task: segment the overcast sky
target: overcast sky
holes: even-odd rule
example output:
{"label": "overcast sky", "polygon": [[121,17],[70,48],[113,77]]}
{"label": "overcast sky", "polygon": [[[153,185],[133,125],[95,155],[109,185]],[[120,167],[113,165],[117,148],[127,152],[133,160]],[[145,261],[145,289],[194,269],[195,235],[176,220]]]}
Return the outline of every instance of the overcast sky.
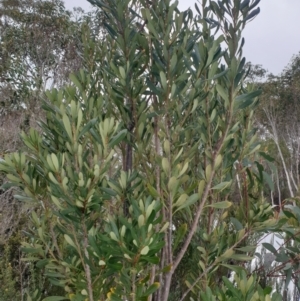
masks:
{"label": "overcast sky", "polygon": [[[260,4],[261,12],[255,20],[248,24],[243,35],[246,41],[244,48],[244,55],[247,60],[255,64],[261,64],[266,69],[276,75],[280,73],[289,62],[293,55],[300,52],[300,0],[261,0]],[[66,6],[69,10],[76,6],[87,10],[91,7],[87,0],[65,0]],[[195,0],[179,0],[179,6],[181,10],[186,9],[189,7],[194,7]]]}

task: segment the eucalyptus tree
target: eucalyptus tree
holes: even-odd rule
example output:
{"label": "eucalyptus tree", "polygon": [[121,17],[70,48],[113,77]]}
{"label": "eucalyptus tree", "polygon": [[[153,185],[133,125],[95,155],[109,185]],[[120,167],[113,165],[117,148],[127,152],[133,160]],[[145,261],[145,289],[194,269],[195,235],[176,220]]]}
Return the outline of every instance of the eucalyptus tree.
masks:
{"label": "eucalyptus tree", "polygon": [[269,75],[265,82],[260,83],[263,93],[261,97],[260,106],[256,114],[256,118],[265,138],[273,140],[276,150],[272,149],[272,145],[269,147],[271,155],[277,159],[277,165],[279,174],[281,174],[280,180],[280,185],[278,195],[283,194],[280,198],[282,201],[286,198],[292,198],[298,196],[299,182],[299,152],[300,148],[299,133],[299,122],[298,118],[299,112],[299,65],[299,56],[295,55],[289,64],[279,76]]}
{"label": "eucalyptus tree", "polygon": [[[19,191],[15,198],[31,203],[35,208],[32,212],[33,232],[23,244],[28,259],[44,271],[53,284],[64,288],[65,296],[47,296],[36,290],[30,299],[57,300],[151,300],[156,301],[179,300],[270,300],[272,289],[261,289],[256,276],[248,276],[243,266],[252,259],[256,248],[256,238],[264,231],[275,231],[278,224],[271,207],[262,196],[263,179],[269,179],[258,159],[259,146],[253,125],[253,114],[260,92],[243,83],[246,75],[242,30],[259,12],[258,1],[202,1],[201,5],[195,5],[197,15],[190,10],[180,12],[175,1],[119,0],[107,1],[89,0],[100,9],[106,33],[101,43],[87,30],[83,47],[84,68],[70,76],[73,84],[46,92],[48,99],[43,106],[46,118],[39,131],[32,129],[28,134],[22,133],[22,139],[28,150],[5,156],[0,168]],[[235,286],[227,277],[234,270]],[[271,300],[280,300],[280,296],[274,292]],[[280,226],[287,220],[282,217]]]}
{"label": "eucalyptus tree", "polygon": [[25,106],[33,112],[36,107],[37,98],[50,86],[58,86],[65,82],[71,72],[79,69],[81,61],[78,52],[80,45],[80,23],[72,20],[72,13],[66,10],[62,1],[58,0],[45,1],[35,0],[22,0],[10,1],[2,0],[0,8],[0,26],[1,36],[0,40],[1,50],[0,55],[1,67],[0,71],[1,81],[1,104],[2,110],[11,108],[15,109],[21,106]]}
{"label": "eucalyptus tree", "polygon": [[[299,196],[299,136],[299,96],[299,55],[295,55],[288,66],[277,77],[269,73],[265,80],[261,80],[257,82],[257,77],[254,81],[261,86],[263,92],[260,98],[260,104],[255,114],[256,123],[260,129],[261,137],[263,144],[269,155],[273,157],[272,169],[273,177],[275,183],[272,195],[272,204],[278,208],[278,212],[284,212],[294,204],[298,204]],[[274,263],[271,269],[266,273],[267,277],[262,276],[270,281],[269,275],[281,285],[285,286],[285,281],[281,281],[284,273],[283,268],[286,268],[287,262],[292,262],[297,266],[296,261],[290,257],[291,253],[287,250],[294,247],[298,243],[294,236],[289,233],[285,233],[280,239],[276,238],[275,240],[278,246],[276,250],[270,246],[271,253],[276,254],[280,253],[285,254],[284,259],[279,263]],[[291,274],[286,276],[292,278],[294,283],[295,292],[288,297],[286,293],[286,300],[297,300],[299,292],[298,273],[296,268]],[[297,220],[291,215],[290,220],[290,224],[297,224]],[[260,71],[257,75],[265,73],[257,68],[253,71]]]}

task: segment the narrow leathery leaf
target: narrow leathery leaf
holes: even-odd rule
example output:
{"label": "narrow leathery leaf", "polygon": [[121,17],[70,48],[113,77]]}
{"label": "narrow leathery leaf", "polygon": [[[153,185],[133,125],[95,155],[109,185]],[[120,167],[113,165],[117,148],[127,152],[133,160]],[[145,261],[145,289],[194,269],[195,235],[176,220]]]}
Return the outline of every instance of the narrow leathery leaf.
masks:
{"label": "narrow leathery leaf", "polygon": [[144,296],[149,296],[155,292],[157,291],[160,286],[160,283],[158,282],[154,282],[153,284],[149,286],[149,289],[148,287],[144,294]]}
{"label": "narrow leathery leaf", "polygon": [[126,228],[124,224],[121,229],[121,233],[120,231],[121,237],[124,237],[126,230]]}
{"label": "narrow leathery leaf", "polygon": [[237,251],[246,252],[252,252],[256,250],[257,248],[257,246],[246,246],[244,247],[236,248]]}
{"label": "narrow leathery leaf", "polygon": [[223,202],[219,202],[209,205],[206,206],[209,207],[210,207],[218,209],[226,209],[232,206],[232,202],[226,201],[221,201]]}
{"label": "narrow leathery leaf", "polygon": [[[32,197],[19,195],[14,195],[14,198],[21,201],[33,201],[34,199]],[[26,194],[28,195],[27,192]]]}
{"label": "narrow leathery leaf", "polygon": [[76,200],[75,205],[80,208],[84,208],[83,202],[79,201],[81,200]]}
{"label": "narrow leathery leaf", "polygon": [[167,158],[162,158],[162,167],[164,172],[168,175],[170,170],[170,167],[169,162]]}
{"label": "narrow leathery leaf", "polygon": [[149,251],[150,250],[148,246],[146,246],[141,250],[140,254],[143,255],[147,255]]}
{"label": "narrow leathery leaf", "polygon": [[171,97],[175,97],[175,95],[177,87],[175,83],[173,83],[171,89]]}
{"label": "narrow leathery leaf", "polygon": [[166,266],[160,271],[163,273],[169,273],[167,272],[171,271],[172,267],[172,264],[170,264]]}
{"label": "narrow leathery leaf", "polygon": [[246,231],[245,229],[242,229],[238,231],[237,240],[241,240],[245,235]]}
{"label": "narrow leathery leaf", "polygon": [[85,134],[96,124],[97,120],[97,118],[93,118],[95,119],[90,120],[82,129],[79,134],[78,137],[79,138],[83,136]]}
{"label": "narrow leathery leaf", "polygon": [[218,184],[211,188],[214,190],[220,190],[220,191],[226,188],[231,185],[232,182],[230,181],[224,181],[226,182],[222,182]]}
{"label": "narrow leathery leaf", "polygon": [[7,174],[7,178],[12,181],[18,183],[22,182],[21,181],[21,179],[11,174]]}
{"label": "narrow leathery leaf", "polygon": [[52,172],[49,172],[48,174],[49,178],[53,183],[58,184],[59,184],[55,177],[54,176]]}
{"label": "narrow leathery leaf", "polygon": [[82,290],[81,291],[81,295],[87,296],[88,294],[86,290],[84,289]]}
{"label": "narrow leathery leaf", "polygon": [[161,233],[165,231],[169,226],[169,222],[166,222],[162,228],[161,228],[159,232]]}
{"label": "narrow leathery leaf", "polygon": [[247,156],[248,156],[254,153],[261,148],[261,144],[256,145],[248,154],[247,152]]}
{"label": "narrow leathery leaf", "polygon": [[43,301],[55,301],[68,300],[68,298],[59,296],[49,296],[51,297],[47,297],[42,300]]}
{"label": "narrow leathery leaf", "polygon": [[215,162],[215,168],[217,168],[221,165],[223,158],[221,154],[220,154],[216,157]]}
{"label": "narrow leathery leaf", "polygon": [[113,238],[113,240],[118,242],[119,241],[115,233],[114,232],[110,232],[110,236],[112,240]]}
{"label": "narrow leathery leaf", "polygon": [[148,183],[146,183],[147,188],[151,196],[155,198],[159,197],[159,194],[155,188]]}
{"label": "narrow leathery leaf", "polygon": [[140,199],[139,202],[139,206],[142,211],[145,211],[145,208],[144,203],[142,199]]}
{"label": "narrow leathery leaf", "polygon": [[234,254],[234,250],[233,249],[229,249],[227,250],[220,256],[220,260],[224,260],[231,259]]}
{"label": "narrow leathery leaf", "polygon": [[199,198],[201,198],[206,184],[207,183],[203,180],[202,180],[199,182],[198,189]]}
{"label": "narrow leathery leaf", "polygon": [[39,227],[38,230],[38,234],[41,240],[43,241],[44,239],[43,231],[42,227]]}
{"label": "narrow leathery leaf", "polygon": [[247,5],[248,7],[248,5],[250,1],[251,0],[243,0],[245,1],[241,2],[240,6],[240,10],[243,10]]}
{"label": "narrow leathery leaf", "polygon": [[227,102],[229,102],[228,92],[224,89],[224,87],[218,84],[216,87],[218,94]]}
{"label": "narrow leathery leaf", "polygon": [[230,270],[235,271],[233,272],[239,273],[244,270],[244,267],[242,267],[235,265],[231,265],[223,263],[220,265],[223,266],[229,269]]}
{"label": "narrow leathery leaf", "polygon": [[83,90],[83,88],[81,84],[76,76],[77,75],[71,74],[70,77],[71,80],[80,91],[81,93]]}
{"label": "narrow leathery leaf", "polygon": [[140,215],[138,218],[138,224],[140,228],[145,224],[145,219],[144,215]]}
{"label": "narrow leathery leaf", "polygon": [[72,131],[70,121],[67,115],[65,113],[63,116],[63,123],[66,131],[71,141],[73,140]]}
{"label": "narrow leathery leaf", "polygon": [[205,172],[206,180],[208,181],[210,179],[212,172],[212,167],[210,164],[206,166]]}
{"label": "narrow leathery leaf", "polygon": [[185,223],[181,225],[180,226],[176,232],[175,235],[175,239],[173,249],[175,250],[182,241],[184,237],[186,234],[188,227],[187,228],[187,223]]}
{"label": "narrow leathery leaf", "polygon": [[64,233],[64,237],[67,243],[72,246],[76,249],[77,249],[76,245],[75,244],[69,235],[65,234]]}
{"label": "narrow leathery leaf", "polygon": [[113,137],[109,143],[109,147],[112,148],[121,142],[125,138],[127,134],[127,130],[125,129],[121,131],[118,134]]}
{"label": "narrow leathery leaf", "polygon": [[121,66],[120,65],[119,70],[120,74],[123,79],[126,79],[126,76],[125,69]]}
{"label": "narrow leathery leaf", "polygon": [[204,262],[200,260],[199,263],[200,266],[203,272],[206,270]]}
{"label": "narrow leathery leaf", "polygon": [[184,148],[181,148],[174,160],[175,161],[182,155],[183,149]]}
{"label": "narrow leathery leaf", "polygon": [[146,212],[146,219],[148,219],[152,212],[155,204],[155,201],[154,201],[147,207]]}
{"label": "narrow leathery leaf", "polygon": [[231,256],[231,260],[232,259],[240,261],[249,261],[253,259],[253,257],[241,254],[234,254]]}
{"label": "narrow leathery leaf", "polygon": [[225,73],[228,73],[228,69],[227,69],[223,71],[218,74],[214,75],[212,79],[214,80],[219,78],[227,74]]}
{"label": "narrow leathery leaf", "polygon": [[67,190],[68,188],[67,183],[68,185],[68,181],[69,181],[67,177],[64,177],[62,183],[64,189]]}
{"label": "narrow leathery leaf", "polygon": [[83,115],[83,113],[81,109],[79,108],[78,112],[77,121],[77,132],[79,129],[82,121]]}
{"label": "narrow leathery leaf", "polygon": [[199,194],[197,193],[194,194],[188,197],[186,201],[180,206],[179,206],[175,212],[176,212],[183,209],[188,207],[196,203],[199,199]]}
{"label": "narrow leathery leaf", "polygon": [[276,254],[277,254],[277,251],[275,247],[269,243],[262,243],[262,244],[264,247],[265,248],[271,252],[271,253]]}
{"label": "narrow leathery leaf", "polygon": [[270,175],[264,171],[263,172],[263,178],[267,183],[268,184],[271,191],[274,191],[274,184]]}
{"label": "narrow leathery leaf", "polygon": [[191,112],[192,113],[195,111],[198,106],[199,102],[198,98],[193,101],[193,106]]}
{"label": "narrow leathery leaf", "polygon": [[60,202],[56,197],[52,195],[51,198],[54,204],[60,209],[62,209],[63,208]]}
{"label": "narrow leathery leaf", "polygon": [[185,174],[185,173],[187,170],[189,166],[189,164],[190,163],[186,162],[183,167],[178,176],[178,178]]}
{"label": "narrow leathery leaf", "polygon": [[185,283],[188,288],[194,293],[195,293],[195,290],[191,284],[188,280],[185,280]]}
{"label": "narrow leathery leaf", "polygon": [[59,164],[57,156],[53,153],[52,152],[51,157],[55,171],[59,171]]}
{"label": "narrow leathery leaf", "polygon": [[171,177],[168,183],[168,188],[170,192],[175,190],[179,182],[175,177]]}
{"label": "narrow leathery leaf", "polygon": [[51,155],[47,155],[46,159],[50,169],[53,171],[55,171],[55,168],[52,160]]}
{"label": "narrow leathery leaf", "polygon": [[264,152],[259,152],[259,156],[260,155],[265,159],[270,162],[274,162],[275,160],[273,157],[268,154]]}
{"label": "narrow leathery leaf", "polygon": [[260,95],[261,95],[262,91],[263,90],[257,90],[252,92],[240,95],[235,98],[235,107],[238,109],[243,109],[251,105],[254,101],[254,99]]}
{"label": "narrow leathery leaf", "polygon": [[258,15],[260,13],[260,9],[259,7],[255,9],[250,13],[249,13],[245,19],[244,20],[245,23],[246,21],[251,19]]}
{"label": "narrow leathery leaf", "polygon": [[254,281],[254,277],[252,276],[250,276],[247,282],[246,289],[246,291],[249,291],[251,286],[252,286],[252,285]]}
{"label": "narrow leathery leaf", "polygon": [[165,153],[168,155],[170,154],[170,149],[171,149],[169,140],[165,140],[164,143],[164,145],[163,145]]}
{"label": "narrow leathery leaf", "polygon": [[214,109],[211,114],[210,118],[210,122],[213,122],[217,114],[217,113],[216,109]]}
{"label": "narrow leathery leaf", "polygon": [[161,70],[160,75],[161,84],[164,90],[165,89],[166,91],[167,87],[167,81],[165,73],[162,71]]}
{"label": "narrow leathery leaf", "polygon": [[21,153],[20,158],[20,164],[22,168],[25,164],[26,160],[25,154],[23,153]]}
{"label": "narrow leathery leaf", "polygon": [[174,207],[178,207],[182,205],[184,204],[182,203],[185,203],[188,197],[188,196],[187,194],[184,194],[180,195],[180,196],[176,202],[175,201]]}

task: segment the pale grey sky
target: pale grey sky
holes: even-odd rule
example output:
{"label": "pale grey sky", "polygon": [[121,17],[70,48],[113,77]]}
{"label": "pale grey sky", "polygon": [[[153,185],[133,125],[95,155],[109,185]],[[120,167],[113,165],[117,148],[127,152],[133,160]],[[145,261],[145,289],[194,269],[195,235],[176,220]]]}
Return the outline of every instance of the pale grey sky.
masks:
{"label": "pale grey sky", "polygon": [[[260,64],[269,71],[276,75],[280,73],[289,62],[293,55],[300,52],[300,0],[261,0],[259,5],[261,12],[255,20],[248,24],[243,35],[246,41],[244,48],[244,55],[247,60],[255,64]],[[75,6],[88,10],[91,4],[86,0],[65,0],[66,6],[69,9]],[[195,0],[179,0],[179,6],[181,10],[186,9],[189,7],[194,7]]]}

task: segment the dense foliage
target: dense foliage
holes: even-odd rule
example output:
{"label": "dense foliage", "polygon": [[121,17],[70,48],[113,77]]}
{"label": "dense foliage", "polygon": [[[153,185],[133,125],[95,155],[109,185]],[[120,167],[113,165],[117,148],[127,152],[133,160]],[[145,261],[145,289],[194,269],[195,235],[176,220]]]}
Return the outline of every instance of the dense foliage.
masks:
{"label": "dense foliage", "polygon": [[[77,21],[59,2],[18,1],[11,7],[7,4],[3,14],[9,19],[1,44],[18,43],[16,37],[21,37],[22,47],[14,49],[1,72],[7,80],[1,85],[2,93],[9,87],[14,90],[13,97],[5,99],[5,114],[42,109],[40,126],[16,128],[21,138],[14,150],[4,147],[0,167],[3,173],[5,209],[17,222],[5,226],[0,242],[9,244],[1,249],[0,276],[0,300],[60,300],[142,300],[152,301],[183,300],[288,300],[289,283],[293,281],[296,292],[298,288],[298,256],[300,209],[296,203],[298,166],[292,156],[298,148],[293,137],[288,142],[281,140],[285,132],[272,118],[283,118],[280,99],[297,101],[297,56],[280,80],[270,76],[266,82],[257,82],[257,77],[266,73],[258,67],[248,76],[246,60],[243,56],[242,30],[259,12],[258,1],[205,1],[195,7],[196,15],[190,10],[180,12],[175,1],[120,0],[106,1],[90,0],[97,10]],[[274,178],[283,170],[291,198],[275,202]],[[51,42],[46,48],[39,35],[46,28]],[[27,81],[27,73],[21,72],[29,60],[31,82]],[[45,92],[49,78],[53,87]],[[71,69],[70,82],[64,77]],[[19,34],[6,36],[13,29]],[[16,214],[12,214],[13,203],[17,207]],[[292,106],[284,105],[285,110],[292,110]],[[279,277],[286,281],[271,281]],[[36,9],[28,9],[28,2]],[[24,90],[29,97],[22,98]],[[16,288],[19,295],[11,293]],[[273,100],[270,110],[270,94]]]}

